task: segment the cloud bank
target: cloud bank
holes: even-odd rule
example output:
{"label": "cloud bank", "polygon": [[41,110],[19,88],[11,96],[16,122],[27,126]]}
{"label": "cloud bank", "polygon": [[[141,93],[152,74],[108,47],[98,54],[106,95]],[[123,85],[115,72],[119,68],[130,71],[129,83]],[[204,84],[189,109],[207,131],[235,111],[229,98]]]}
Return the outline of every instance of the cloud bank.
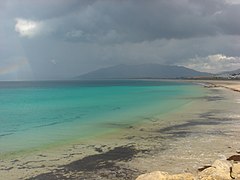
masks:
{"label": "cloud bank", "polygon": [[230,56],[228,57],[222,54],[217,54],[213,55],[210,55],[206,57],[199,57],[191,58],[188,62],[187,64],[184,64],[185,66],[193,69],[197,69],[201,71],[210,72],[214,73],[223,72],[227,70],[225,69],[230,69],[233,67],[236,69],[240,69],[240,57],[232,57]]}
{"label": "cloud bank", "polygon": [[183,65],[193,68],[197,70],[216,72],[224,70],[232,70],[239,67],[240,47],[240,22],[237,17],[240,17],[240,1],[232,0],[152,0],[148,1],[142,0],[130,0],[126,1],[110,0],[46,0],[38,1],[24,0],[20,1],[14,0],[3,0],[1,3],[0,20],[5,25],[0,27],[0,66],[6,58],[10,61],[16,57],[27,57],[35,78],[42,79],[69,78],[99,68],[119,64],[130,64],[153,63]]}

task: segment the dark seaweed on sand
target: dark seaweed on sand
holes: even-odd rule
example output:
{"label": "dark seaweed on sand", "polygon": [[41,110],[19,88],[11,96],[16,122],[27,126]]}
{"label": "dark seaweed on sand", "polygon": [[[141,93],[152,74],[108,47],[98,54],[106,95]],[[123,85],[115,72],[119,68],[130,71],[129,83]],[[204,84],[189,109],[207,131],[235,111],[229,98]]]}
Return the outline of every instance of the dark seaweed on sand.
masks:
{"label": "dark seaweed on sand", "polygon": [[30,178],[29,180],[54,180],[77,179],[81,180],[86,179],[132,179],[136,178],[139,173],[137,170],[130,169],[122,165],[116,164],[119,162],[127,162],[131,160],[134,156],[140,152],[145,152],[141,150],[137,150],[132,146],[121,146],[100,154],[91,155],[70,163],[66,165],[60,167],[51,172],[38,175],[38,176]]}

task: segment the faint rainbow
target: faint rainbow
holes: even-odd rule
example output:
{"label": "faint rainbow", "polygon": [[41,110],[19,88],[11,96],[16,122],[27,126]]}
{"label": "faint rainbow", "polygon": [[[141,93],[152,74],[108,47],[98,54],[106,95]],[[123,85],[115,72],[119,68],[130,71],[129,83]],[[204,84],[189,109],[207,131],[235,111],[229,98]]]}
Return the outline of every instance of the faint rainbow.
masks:
{"label": "faint rainbow", "polygon": [[27,59],[24,59],[20,60],[20,61],[8,66],[1,68],[0,69],[0,74],[6,74],[18,71],[20,68],[26,65],[28,65],[28,63]]}

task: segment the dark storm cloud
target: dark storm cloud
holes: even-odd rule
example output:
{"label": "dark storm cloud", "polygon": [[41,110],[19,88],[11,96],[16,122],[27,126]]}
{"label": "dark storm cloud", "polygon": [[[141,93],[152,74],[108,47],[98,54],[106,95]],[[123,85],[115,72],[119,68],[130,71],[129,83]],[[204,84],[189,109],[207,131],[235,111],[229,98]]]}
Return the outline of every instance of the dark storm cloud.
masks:
{"label": "dark storm cloud", "polygon": [[32,0],[16,1],[12,0],[5,3],[5,7],[8,7],[9,14],[15,17],[19,17],[43,22],[46,28],[52,29],[51,34],[54,38],[67,40],[75,42],[103,42],[108,43],[129,41],[133,42],[148,41],[165,38],[169,39],[173,38],[182,39],[186,38],[210,36],[221,34],[240,34],[240,22],[237,18],[240,14],[240,5],[227,3],[223,0],[170,0],[152,0],[148,1],[144,0],[121,0],[117,1],[109,0],[71,0],[67,1],[61,0],[57,0],[30,1]]}
{"label": "dark storm cloud", "polygon": [[240,35],[240,23],[239,19],[240,15],[240,4],[236,4],[238,5],[234,5],[226,6],[224,10],[220,11],[217,17],[217,18],[216,22],[220,29],[220,32],[224,34],[224,33],[227,34],[236,35]]}
{"label": "dark storm cloud", "polygon": [[15,17],[21,16],[23,18],[27,18],[39,20],[44,20],[53,18],[62,17],[68,14],[80,9],[87,4],[91,4],[92,0],[80,0],[82,1],[76,0],[38,0],[35,1],[31,0],[20,0],[22,1],[16,0],[1,0],[4,7],[8,12],[9,15]]}
{"label": "dark storm cloud", "polygon": [[214,1],[181,0],[163,1],[153,0],[149,1],[141,0],[136,1],[132,0],[126,1],[118,1],[104,0],[102,1],[94,1],[89,4],[77,5],[72,9],[74,13],[70,13],[64,17],[55,19],[50,22],[55,29],[55,33],[52,33],[58,38],[63,38],[66,40],[77,42],[105,42],[109,43],[114,42],[120,42],[129,41],[133,42],[146,41],[151,41],[157,39],[161,39],[165,38],[169,39],[173,38],[182,39],[186,38],[210,36],[221,34],[240,34],[240,23],[236,18],[240,13],[240,5],[232,5],[220,0]]}
{"label": "dark storm cloud", "polygon": [[[225,67],[229,70],[237,67],[240,55],[240,20],[240,4],[235,0],[112,0],[23,0],[0,0],[0,68],[3,69],[0,79],[24,78],[49,79],[69,78],[102,67],[120,64],[158,63],[165,64],[185,65],[200,70],[204,67],[213,71],[214,63],[218,64],[216,71]],[[200,66],[203,61],[206,66]]]}

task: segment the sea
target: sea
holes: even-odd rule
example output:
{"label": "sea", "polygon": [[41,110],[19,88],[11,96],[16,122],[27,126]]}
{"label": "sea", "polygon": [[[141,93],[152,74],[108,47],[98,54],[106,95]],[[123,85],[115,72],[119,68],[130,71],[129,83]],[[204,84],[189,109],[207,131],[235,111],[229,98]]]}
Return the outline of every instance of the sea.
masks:
{"label": "sea", "polygon": [[36,149],[47,148],[79,140],[88,140],[88,138],[96,138],[105,134],[115,133],[127,127],[134,126],[135,124],[144,123],[148,118],[170,113],[177,110],[191,101],[192,98],[200,96],[203,92],[199,85],[184,82],[172,81],[146,80],[99,80],[97,81],[40,81],[34,82],[30,81],[6,82],[0,82],[0,157],[10,154]]}

